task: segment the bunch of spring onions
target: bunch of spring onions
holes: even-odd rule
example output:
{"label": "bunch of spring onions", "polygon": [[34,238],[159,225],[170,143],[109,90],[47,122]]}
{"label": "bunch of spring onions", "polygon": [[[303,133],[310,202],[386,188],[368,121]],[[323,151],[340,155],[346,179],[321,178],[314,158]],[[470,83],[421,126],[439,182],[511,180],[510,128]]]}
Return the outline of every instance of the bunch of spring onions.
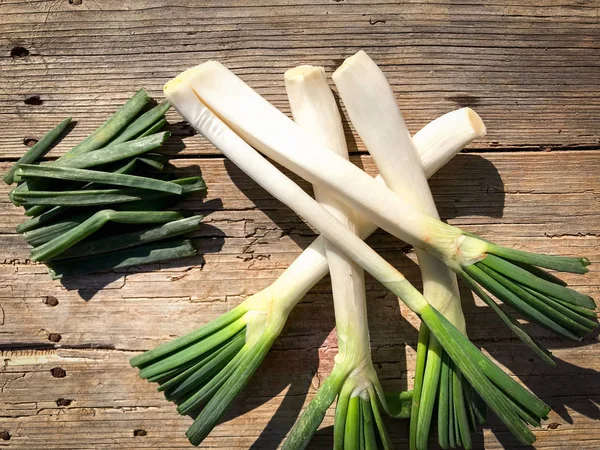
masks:
{"label": "bunch of spring onions", "polygon": [[3,177],[6,184],[19,183],[9,195],[14,204],[23,206],[30,219],[17,226],[17,230],[32,247],[31,256],[33,260],[46,263],[53,279],[174,259],[194,255],[196,251],[191,241],[180,237],[199,228],[202,216],[187,217],[180,212],[164,210],[193,192],[206,192],[205,182],[199,176],[175,179],[161,172],[168,159],[166,155],[156,152],[171,133],[160,131],[166,123],[164,115],[171,106],[167,101],[143,112],[151,99],[143,89],[133,96],[111,117],[88,137],[55,161],[40,163],[40,159],[53,147],[72,119],[66,119],[37,142]]}
{"label": "bunch of spring onions", "polygon": [[[178,404],[178,411],[183,414],[200,411],[188,433],[191,442],[197,445],[205,438],[232,403],[254,373],[282,329],[292,309],[318,281],[328,273],[328,263],[325,251],[325,239],[321,236],[316,239],[281,275],[275,282],[260,292],[251,296],[231,311],[195,331],[136,357],[131,360],[132,366],[140,368],[140,377],[160,384],[159,390],[164,391],[166,397]],[[433,121],[414,136],[422,163],[427,176],[431,176],[457,153],[474,139],[482,135],[480,120],[474,112],[465,108],[447,114]],[[410,401],[410,395],[404,393],[393,406],[388,402],[388,407],[395,416],[406,416]],[[357,219],[357,232],[364,240],[378,228],[363,216]],[[168,93],[193,106],[195,102],[193,97],[179,96],[175,90]]]}
{"label": "bunch of spring onions", "polygon": [[[438,414],[451,445],[469,445],[468,433],[475,418],[469,416],[481,410],[477,396],[491,408],[521,442],[531,444],[535,438],[527,425],[538,425],[550,408],[501,370],[469,341],[462,328],[455,300],[429,302],[405,278],[377,254],[350,229],[259,154],[256,149],[314,184],[320,191],[333,196],[380,227],[442,261],[445,266],[464,279],[471,288],[487,302],[493,303],[485,289],[526,317],[563,336],[578,339],[597,325],[591,318],[594,300],[570,289],[543,268],[584,274],[589,263],[586,259],[534,254],[497,245],[439,221],[427,200],[427,190],[421,190],[419,204],[405,199],[423,186],[421,181],[409,191],[400,185],[392,190],[370,177],[326,146],[311,132],[290,120],[219,63],[211,61],[184,72],[165,86],[165,96],[192,126],[258,183],[315,227],[333,249],[338,249],[381,282],[421,318],[426,328],[420,341],[440,350],[438,361],[423,353],[428,365],[441,366],[436,382],[422,381],[420,402],[426,413],[413,406],[418,418],[415,446],[425,446],[431,418],[431,399],[438,383],[443,410]],[[201,410],[187,435],[196,446],[208,434],[256,369],[284,323],[291,306],[289,291],[270,288],[265,296],[253,296],[237,308],[199,330],[131,360],[133,365],[141,368],[141,376],[160,383],[180,405],[180,413]],[[291,432],[285,447],[303,448],[319,425],[323,403],[332,403],[349,376],[330,377]],[[364,123],[355,127],[379,162],[392,139],[402,152],[414,151],[405,131],[400,113],[385,106],[381,109],[393,115],[382,122],[401,127],[396,131],[382,125],[370,138]],[[357,400],[350,409],[351,394],[343,392],[339,399],[349,403],[340,407],[340,420],[351,417],[350,426],[339,432],[338,448],[373,444],[371,436],[365,437],[370,410]],[[500,315],[519,337],[546,360],[549,354],[538,346],[510,315]],[[369,92],[351,92],[342,97],[346,104],[390,89],[387,83]],[[364,116],[381,117],[379,101],[363,105],[364,113],[350,114],[352,120],[364,120]],[[305,277],[286,278],[298,260],[281,276],[287,284],[317,278],[315,267],[307,267]],[[438,288],[453,292],[453,280],[445,271]],[[352,83],[354,69],[350,63],[348,78],[340,71],[335,84]],[[431,128],[427,130],[438,139],[445,133]],[[479,120],[473,135],[485,132]],[[446,134],[463,130],[445,125]],[[372,410],[375,399],[362,397]],[[438,371],[424,367],[426,377]],[[296,290],[303,295],[311,285]],[[351,325],[341,333],[353,333]],[[377,423],[380,438],[386,436]],[[335,319],[344,317],[343,308]],[[398,170],[395,164],[388,171]]]}

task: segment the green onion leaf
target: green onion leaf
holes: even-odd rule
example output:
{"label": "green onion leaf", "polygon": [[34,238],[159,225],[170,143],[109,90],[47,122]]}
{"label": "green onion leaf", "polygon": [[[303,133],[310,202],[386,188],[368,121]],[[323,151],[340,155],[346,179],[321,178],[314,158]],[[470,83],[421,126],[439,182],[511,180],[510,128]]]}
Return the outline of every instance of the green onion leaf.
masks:
{"label": "green onion leaf", "polygon": [[23,177],[47,178],[76,181],[92,182],[104,184],[115,185],[164,192],[179,195],[183,193],[182,186],[169,182],[146,177],[125,174],[109,173],[93,170],[62,167],[41,166],[29,165],[22,165],[16,173]]}
{"label": "green onion leaf", "polygon": [[72,158],[78,155],[90,152],[104,146],[109,142],[139,114],[150,99],[145,90],[140,89],[117,111],[102,125],[80,143],[74,147],[59,159],[60,161]]}
{"label": "green onion leaf", "polygon": [[4,182],[9,185],[13,183],[14,179],[14,174],[18,168],[19,165],[24,164],[31,164],[36,162],[48,153],[52,147],[70,123],[72,119],[69,117],[65,119],[45,135],[33,146],[7,171],[3,177]]}
{"label": "green onion leaf", "polygon": [[521,326],[519,322],[511,316],[503,311],[485,292],[469,274],[463,271],[460,275],[467,283],[473,292],[487,304],[500,318],[506,326],[541,359],[548,364],[553,366],[557,365],[552,358],[552,353],[545,348]]}
{"label": "green onion leaf", "polygon": [[196,249],[189,240],[185,239],[160,241],[128,249],[102,255],[72,260],[68,263],[64,262],[49,262],[50,273],[53,279],[75,276],[121,268],[160,262],[194,256],[196,253]]}
{"label": "green onion leaf", "polygon": [[204,216],[193,216],[190,217],[166,223],[149,229],[134,231],[130,233],[124,234],[113,235],[100,239],[82,242],[62,253],[59,259],[71,258],[75,258],[110,252],[168,238],[190,232],[198,229]]}
{"label": "green onion leaf", "polygon": [[106,223],[110,221],[118,223],[158,223],[181,219],[183,217],[178,212],[166,211],[156,212],[152,211],[140,212],[128,212],[109,210],[103,210],[97,212],[89,218],[69,231],[38,247],[34,248],[31,252],[32,259],[36,261],[46,261],[60,254],[77,243],[98,230]]}
{"label": "green onion leaf", "polygon": [[164,101],[140,116],[132,123],[120,133],[118,137],[111,141],[110,145],[118,144],[132,139],[141,134],[150,127],[151,127],[161,120],[162,116],[170,109],[171,105],[168,101]]}
{"label": "green onion leaf", "polygon": [[571,289],[539,278],[527,271],[503,259],[493,255],[489,255],[480,262],[480,263],[489,267],[495,271],[515,281],[545,294],[568,301],[576,305],[585,307],[589,309],[595,309],[596,306],[594,300],[590,297],[579,293]]}

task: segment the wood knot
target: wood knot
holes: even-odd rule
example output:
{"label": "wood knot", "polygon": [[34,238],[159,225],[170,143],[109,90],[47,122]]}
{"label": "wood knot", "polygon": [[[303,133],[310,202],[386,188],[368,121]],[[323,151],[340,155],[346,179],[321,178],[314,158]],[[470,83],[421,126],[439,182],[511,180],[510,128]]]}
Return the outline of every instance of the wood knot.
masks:
{"label": "wood knot", "polygon": [[143,429],[135,429],[133,432],[133,436],[136,437],[141,436],[145,436],[147,435],[147,431]]}
{"label": "wood knot", "polygon": [[68,0],[69,4],[76,6],[78,6],[82,4],[82,0]]}
{"label": "wood knot", "polygon": [[11,49],[11,53],[10,53],[12,58],[22,58],[26,57],[31,53],[24,47],[20,46],[16,46]]}
{"label": "wood knot", "polygon": [[479,105],[481,100],[477,97],[469,95],[455,95],[446,97],[446,100],[453,102],[462,107],[467,107]]}
{"label": "wood knot", "polygon": [[59,303],[58,299],[56,297],[52,296],[46,296],[42,302],[51,307],[54,307],[58,305]]}
{"label": "wood knot", "polygon": [[33,138],[24,138],[22,143],[28,147],[33,147],[38,141],[37,139]]}
{"label": "wood knot", "polygon": [[33,95],[25,98],[24,103],[27,105],[32,105],[36,106],[41,105],[43,104],[43,100],[41,99],[39,95]]}
{"label": "wood knot", "polygon": [[52,342],[57,343],[61,341],[62,337],[60,334],[56,333],[50,333],[48,337],[48,340]]}
{"label": "wood knot", "polygon": [[66,377],[66,371],[60,367],[56,367],[50,370],[52,377],[57,378],[62,378]]}
{"label": "wood knot", "polygon": [[73,401],[72,399],[60,398],[56,400],[56,402],[57,406],[62,407],[69,406],[72,402]]}
{"label": "wood knot", "polygon": [[11,439],[11,434],[7,431],[3,431],[1,432],[0,433],[0,439],[7,441]]}

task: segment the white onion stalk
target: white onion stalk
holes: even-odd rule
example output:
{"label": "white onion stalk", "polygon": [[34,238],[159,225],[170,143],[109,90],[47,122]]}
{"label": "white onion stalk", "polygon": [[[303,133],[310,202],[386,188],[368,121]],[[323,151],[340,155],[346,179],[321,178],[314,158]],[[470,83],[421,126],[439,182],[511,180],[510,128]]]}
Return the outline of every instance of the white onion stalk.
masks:
{"label": "white onion stalk", "polygon": [[390,233],[416,247],[430,252],[463,278],[475,293],[493,308],[513,331],[542,358],[549,360],[549,355],[507,315],[501,312],[483,288],[531,320],[564,337],[574,340],[580,340],[598,325],[592,318],[596,304],[592,298],[565,287],[565,283],[541,268],[577,273],[586,273],[590,261],[585,258],[552,256],[532,253],[500,246],[441,221],[415,208],[385,186],[378,183],[354,165],[324,147],[226,68],[217,62],[209,61],[187,71],[195,93],[207,106],[250,145],[312,183],[328,189],[350,206]]}
{"label": "white onion stalk", "polygon": [[[410,204],[433,217],[439,217],[418,153],[399,109],[393,92],[382,71],[363,50],[347,59],[332,76],[351,121],[361,139],[372,156],[387,186]],[[442,372],[447,376],[440,379],[442,364],[448,365],[448,357],[438,341],[429,331],[425,324],[421,324],[419,335],[410,428],[410,450],[426,448],[434,407],[437,403],[438,417],[438,439],[442,448],[461,446],[465,448],[471,448],[470,430],[476,427],[475,417],[480,412],[474,408],[467,412],[471,405],[467,400],[473,397],[473,392],[463,393],[463,390],[471,390],[467,382],[464,387],[460,371],[451,365]],[[418,247],[416,251],[423,280],[423,296],[455,326],[466,334],[464,316],[462,310],[456,275],[440,260]],[[451,413],[460,433],[454,433],[454,427],[450,430],[448,418]],[[448,387],[458,387],[451,395],[446,395]]]}
{"label": "white onion stalk", "polygon": [[[329,272],[323,236],[319,236],[270,286],[248,298],[235,308],[195,331],[133,358],[130,364],[141,369],[140,377],[162,384],[159,388],[167,398],[176,402],[181,413],[190,412],[206,403],[206,408],[199,414],[197,423],[203,426],[192,434],[196,443],[209,433],[245,385],[256,369],[283,327],[291,310],[319,280]],[[472,120],[473,115],[464,108],[444,115],[427,125],[414,136],[425,172],[430,176],[479,135],[479,122]],[[254,363],[253,367],[244,367],[240,364],[241,358],[236,359],[233,366],[222,368],[215,373],[205,370],[221,366],[226,359],[233,360],[237,355],[250,353],[260,343],[259,356],[251,359]],[[377,229],[376,225],[362,217],[356,219],[359,223],[358,232],[363,240]],[[406,414],[406,406],[410,407],[410,395],[399,396],[394,409],[397,414]],[[228,384],[229,390],[202,389],[212,379],[218,380],[215,386],[220,388],[229,378],[237,382]],[[203,357],[219,349],[222,359],[204,361]]]}
{"label": "white onion stalk", "polygon": [[[549,411],[549,407],[496,366],[493,362],[479,351],[465,336],[449,322],[395,269],[298,186],[258,153],[201,101],[201,97],[195,89],[201,85],[203,93],[206,72],[201,65],[182,74],[165,85],[165,95],[181,115],[201,134],[224,153],[230,160],[260,185],[306,220],[332,243],[366,270],[399,298],[424,321],[465,376],[497,415],[522,442],[531,443],[536,439],[526,423],[538,423]],[[310,138],[309,143],[322,150],[321,161],[327,156],[336,156],[334,165],[329,168],[334,173],[339,169],[338,159],[357,168]],[[188,432],[188,436],[193,444],[206,434],[196,432],[204,427],[199,421],[204,417],[200,414]],[[280,125],[288,128],[286,123],[276,120],[270,123],[268,117],[256,117],[259,122],[263,119],[274,135],[281,135]],[[401,208],[412,218],[427,218],[429,223],[436,222],[407,205]],[[222,386],[219,392],[233,390],[239,381],[230,378]],[[316,397],[329,398],[328,388],[323,386]],[[241,110],[246,110],[246,98],[241,94],[239,106]],[[310,428],[298,423],[297,430],[310,432]],[[306,135],[295,123],[290,122],[299,130],[303,140]],[[397,195],[383,187],[395,201]],[[297,442],[305,442],[310,437],[298,438]],[[443,224],[439,228],[453,230],[453,228]],[[215,80],[209,86],[215,87],[220,84]],[[358,168],[358,173],[372,179]],[[254,113],[263,114],[259,107]],[[293,141],[288,141],[288,145],[295,147]],[[208,412],[207,417],[211,417],[216,413]],[[310,145],[305,151],[311,154]],[[235,104],[224,99],[224,103]],[[377,187],[381,187],[379,183],[373,182]]]}
{"label": "white onion stalk", "polygon": [[[334,426],[334,449],[355,448],[375,448],[378,436],[385,449],[391,448],[391,442],[381,418],[379,405],[388,410],[384,394],[372,363],[370,348],[364,275],[363,269],[326,239],[325,246],[330,272],[335,312],[338,349],[333,370],[322,388],[329,397],[318,394],[288,437],[283,449],[304,447],[308,438],[316,431],[328,408],[337,396],[337,402]],[[300,66],[285,72],[285,84],[294,120],[317,140],[344,158],[349,158],[340,114],[322,67]],[[315,199],[349,229],[356,234],[356,214],[340,201],[318,186],[314,186]]]}
{"label": "white onion stalk", "polygon": [[[508,305],[561,336],[579,340],[598,325],[591,317],[595,304],[592,298],[565,287],[563,282],[539,267],[568,272],[585,273],[590,262],[585,258],[572,258],[536,254],[499,246],[439,221],[416,209],[385,187],[377,184],[362,171],[334,153],[328,151],[221,64],[211,61],[189,70],[187,75],[196,95],[203,102],[241,137],[257,149],[310,182],[327,188],[353,208],[368,215],[370,219],[386,230],[419,248],[429,251],[444,262],[467,282],[473,291],[498,312],[498,308],[482,288],[486,289]],[[539,355],[548,359],[548,354],[507,315],[500,312],[501,318]],[[539,424],[539,418],[527,417],[528,423]]]}

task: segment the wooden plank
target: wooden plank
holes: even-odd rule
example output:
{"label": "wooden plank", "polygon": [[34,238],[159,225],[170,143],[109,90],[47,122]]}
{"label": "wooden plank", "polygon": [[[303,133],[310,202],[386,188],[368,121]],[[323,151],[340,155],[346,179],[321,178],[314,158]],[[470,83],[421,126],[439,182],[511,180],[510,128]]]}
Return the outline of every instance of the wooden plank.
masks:
{"label": "wooden plank", "polygon": [[[1,392],[0,415],[2,426],[10,435],[9,448],[23,449],[40,448],[67,449],[128,448],[193,448],[188,444],[184,433],[192,420],[177,415],[174,408],[149,384],[139,379],[127,361],[134,354],[129,352],[101,350],[73,350],[39,351],[2,352],[6,367],[0,375]],[[288,349],[272,351],[253,380],[224,420],[203,443],[204,448],[246,449],[251,448],[274,448],[279,444],[301,410],[313,396],[319,383],[328,372],[328,364],[322,364],[335,349],[327,346],[333,340],[328,336],[320,349]],[[489,350],[554,409],[541,429],[536,430],[536,449],[597,449],[599,429],[598,410],[593,402],[599,402],[597,387],[600,380],[598,358],[590,358],[590,348],[560,349],[555,352],[560,362],[556,369],[514,358],[521,347],[504,342],[490,345]],[[489,427],[475,438],[475,448],[497,449],[504,448],[521,448],[495,419],[491,418]],[[395,364],[379,364],[379,371],[393,377],[405,372],[409,380],[413,377],[414,351],[408,347],[405,360]],[[322,430],[309,448],[314,449],[331,449],[331,428],[334,413],[331,409],[326,416]],[[406,448],[407,426],[402,422],[388,422],[388,429],[399,448]],[[396,360],[404,358],[404,346],[396,346],[387,350]],[[64,378],[53,377],[51,370],[58,368],[64,371]],[[374,358],[376,362],[388,356],[375,351]]]}
{"label": "wooden plank", "polygon": [[[363,47],[385,69],[413,133],[438,115],[461,106],[472,106],[482,115],[490,131],[430,181],[442,216],[451,223],[505,244],[540,252],[586,255],[593,263],[590,274],[564,277],[574,287],[597,298],[600,291],[600,207],[600,138],[597,125],[600,96],[598,1],[479,2],[335,0],[272,0],[267,3],[226,0],[185,1],[115,0],[72,2],[18,1],[0,2],[0,121],[0,172],[25,151],[24,139],[37,138],[69,114],[80,123],[50,155],[56,157],[87,135],[142,85],[158,99],[164,82],[186,68],[211,58],[219,59],[283,111],[289,113],[282,77],[285,70],[297,64],[321,64],[331,73],[348,55]],[[8,187],[0,187],[0,419],[0,447],[27,449],[191,448],[183,434],[192,420],[183,417],[127,364],[132,355],[195,329],[271,283],[315,237],[310,227],[219,156],[203,139],[197,138],[175,112],[168,113],[170,131],[185,141],[170,140],[166,151],[180,156],[175,165],[188,174],[200,168],[209,185],[209,197],[187,201],[186,208],[209,215],[195,237],[203,256],[182,261],[81,278],[63,283],[50,281],[42,265],[29,263],[27,245],[13,229],[24,217],[6,198]],[[203,445],[221,449],[276,448],[331,369],[337,348],[329,282],[326,277],[301,301],[252,383]],[[555,409],[536,433],[538,449],[599,449],[599,345],[596,333],[577,344],[565,342],[534,326],[527,326],[559,359],[556,369],[544,366],[512,336],[482,302],[463,292],[470,337]],[[386,389],[401,389],[412,386],[418,319],[371,277],[367,278],[373,358]],[[419,275],[412,250],[379,231],[368,242],[419,287]],[[475,449],[521,448],[495,418],[475,440]],[[375,167],[349,125],[345,126],[354,161],[372,174]],[[332,409],[310,448],[331,448]],[[407,423],[398,421],[387,424],[397,448],[407,448]],[[565,152],[492,152],[496,150],[542,150],[559,149]]]}
{"label": "wooden plank", "polygon": [[[59,155],[87,135],[142,85],[159,99],[163,83],[180,71],[213,57],[222,61],[284,111],[289,112],[283,86],[283,72],[294,65],[310,63],[324,65],[330,73],[346,57],[361,48],[367,50],[384,69],[396,93],[411,130],[415,131],[432,119],[459,106],[474,106],[489,126],[489,135],[473,145],[473,149],[599,148],[597,113],[600,105],[598,60],[600,56],[597,1],[543,2],[510,4],[496,0],[464,4],[343,0],[312,2],[291,0],[251,3],[238,0],[198,2],[193,8],[187,1],[164,2],[103,0],[101,4],[88,0],[79,5],[50,1],[0,3],[0,41],[4,50],[0,62],[0,116],[4,125],[0,141],[0,158],[16,158],[24,152],[23,139],[37,138],[65,116],[71,115],[80,123],[52,154]],[[202,141],[194,140],[184,154],[211,154],[215,151]],[[175,113],[170,113],[171,131],[186,136],[191,132]],[[359,141],[351,150],[364,150]],[[171,145],[168,151],[177,152],[181,149]]]}
{"label": "wooden plank", "polygon": [[[208,213],[207,226],[196,235],[206,253],[201,258],[110,274],[83,277],[64,285],[47,279],[43,265],[27,264],[27,246],[12,229],[21,220],[20,211],[6,202],[7,186],[0,194],[3,229],[0,244],[5,249],[5,263],[0,265],[0,345],[4,366],[0,373],[0,424],[11,434],[10,448],[36,448],[43,444],[55,449],[130,448],[191,448],[183,435],[191,420],[178,416],[152,385],[140,380],[126,361],[137,352],[186,333],[226,311],[246,297],[269,285],[314,237],[313,232],[289,210],[221,158],[176,160],[177,167],[185,172],[201,170],[210,188],[205,201],[193,200],[186,205],[195,211]],[[600,291],[600,237],[598,199],[600,151],[461,154],[430,181],[441,213],[449,222],[515,247],[560,254],[584,254],[592,260],[591,273],[564,277],[576,288],[597,298]],[[205,443],[208,448],[276,448],[330,369],[337,349],[328,279],[324,279],[301,301],[253,382]],[[470,337],[552,406],[555,410],[537,433],[536,449],[595,449],[599,440],[597,393],[600,346],[595,335],[574,346],[535,326],[527,326],[559,359],[558,368],[545,367],[511,335],[488,308],[463,290]],[[374,361],[386,389],[402,389],[412,385],[418,319],[371,277],[367,281]],[[412,251],[380,231],[368,241],[417,285],[421,282]],[[519,448],[503,425],[494,420],[476,439],[476,449]],[[331,448],[331,409],[311,449]],[[393,421],[388,428],[399,448],[406,448],[407,425]],[[376,170],[368,155],[353,159],[372,175]],[[55,379],[49,371],[60,366],[67,377]]]}

